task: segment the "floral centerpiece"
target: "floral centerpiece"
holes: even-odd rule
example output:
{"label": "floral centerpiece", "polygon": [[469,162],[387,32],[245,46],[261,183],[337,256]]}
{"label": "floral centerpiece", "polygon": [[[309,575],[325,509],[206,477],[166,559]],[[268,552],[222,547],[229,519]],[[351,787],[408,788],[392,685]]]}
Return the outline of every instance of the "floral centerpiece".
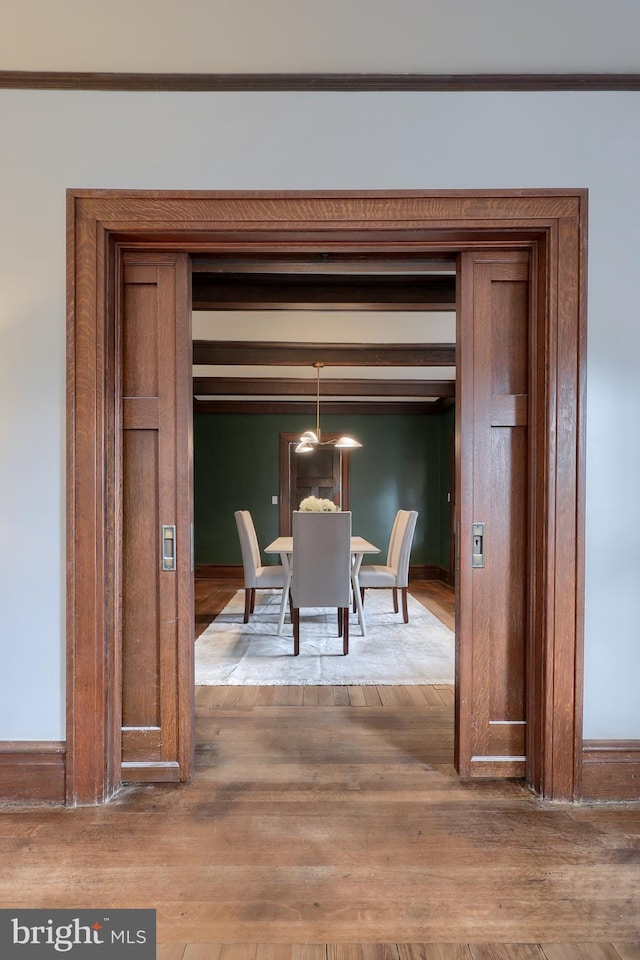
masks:
{"label": "floral centerpiece", "polygon": [[303,499],[299,505],[299,510],[305,512],[334,512],[338,510],[338,508],[335,503],[328,499],[318,498],[314,496],[310,496]]}

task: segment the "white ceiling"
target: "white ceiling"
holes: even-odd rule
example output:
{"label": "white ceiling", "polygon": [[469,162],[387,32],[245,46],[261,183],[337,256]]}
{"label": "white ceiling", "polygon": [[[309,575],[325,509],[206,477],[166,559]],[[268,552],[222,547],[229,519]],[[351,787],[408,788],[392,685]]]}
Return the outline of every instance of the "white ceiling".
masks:
{"label": "white ceiling", "polygon": [[456,336],[456,316],[454,311],[371,311],[321,310],[274,310],[204,311],[198,310],[193,312],[192,325],[193,339],[247,341],[354,343],[454,343]]}
{"label": "white ceiling", "polygon": [[367,72],[446,74],[475,73],[557,73],[640,72],[640,2],[636,0],[469,0],[180,0],[108,0],[24,0],[3,4],[0,34],[0,70],[129,72],[260,73]]}

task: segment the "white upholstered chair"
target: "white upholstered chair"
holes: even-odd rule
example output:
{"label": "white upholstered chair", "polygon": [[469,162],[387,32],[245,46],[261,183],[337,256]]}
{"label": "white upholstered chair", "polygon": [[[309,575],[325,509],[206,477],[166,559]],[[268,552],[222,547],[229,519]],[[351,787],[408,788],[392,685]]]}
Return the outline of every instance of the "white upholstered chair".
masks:
{"label": "white upholstered chair", "polygon": [[351,512],[318,513],[293,511],[293,567],[291,589],[294,643],[294,656],[299,655],[300,608],[325,607],[336,608],[338,613],[338,633],[343,639],[343,654],[348,655],[349,625],[349,613],[351,597]]}
{"label": "white upholstered chair", "polygon": [[396,515],[389,542],[386,565],[362,565],[358,574],[358,582],[363,602],[366,588],[391,588],[393,593],[393,612],[398,613],[398,590],[402,592],[403,621],[408,624],[408,585],[409,561],[418,513],[414,511],[399,510]]}
{"label": "white upholstered chair", "polygon": [[244,573],[245,600],[244,617],[244,624],[249,621],[250,614],[254,612],[256,589],[264,589],[279,588],[288,590],[289,584],[284,569],[282,565],[262,565],[259,546],[251,513],[246,510],[239,510],[234,513],[237,526],[241,549]]}

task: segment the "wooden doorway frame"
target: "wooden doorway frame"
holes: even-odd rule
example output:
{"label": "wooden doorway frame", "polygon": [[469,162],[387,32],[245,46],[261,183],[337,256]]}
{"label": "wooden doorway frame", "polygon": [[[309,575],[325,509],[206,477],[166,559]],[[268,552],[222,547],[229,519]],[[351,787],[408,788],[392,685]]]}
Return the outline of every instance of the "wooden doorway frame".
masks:
{"label": "wooden doorway frame", "polygon": [[[116,533],[120,447],[119,328],[119,283],[122,253],[131,250],[237,254],[334,251],[395,255],[499,249],[529,249],[534,266],[535,322],[530,345],[536,366],[531,398],[532,428],[530,481],[533,485],[530,647],[527,660],[528,782],[538,794],[561,801],[578,795],[582,739],[584,543],[584,454],[587,194],[585,190],[322,192],[273,193],[69,190],[68,195],[68,355],[67,429],[68,443],[67,562],[67,803],[92,804],[105,802],[119,787],[118,592],[119,549]],[[184,738],[194,737],[186,718]]]}

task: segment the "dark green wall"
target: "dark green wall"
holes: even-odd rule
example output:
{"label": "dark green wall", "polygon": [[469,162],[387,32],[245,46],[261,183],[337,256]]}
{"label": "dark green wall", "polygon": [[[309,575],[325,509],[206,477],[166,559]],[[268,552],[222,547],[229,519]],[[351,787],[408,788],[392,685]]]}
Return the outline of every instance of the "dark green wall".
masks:
{"label": "dark green wall", "polygon": [[[453,481],[452,460],[455,429],[455,407],[451,405],[440,417],[441,428],[440,435],[440,567],[450,572],[453,559],[449,556],[451,532],[450,528],[451,506],[453,499]],[[450,494],[451,502],[447,499]]]}
{"label": "dark green wall", "polygon": [[[351,453],[351,505],[354,531],[379,546],[385,555],[392,523],[398,509],[416,509],[419,513],[412,553],[412,564],[440,565],[448,556],[448,542],[443,556],[442,461],[442,416],[350,415],[321,417],[324,432],[349,432],[363,442],[363,447]],[[234,513],[238,509],[248,509],[252,513],[260,545],[264,546],[279,534],[279,507],[271,503],[272,496],[279,493],[279,433],[295,433],[309,427],[309,418],[302,415],[195,414],[194,427],[195,560],[201,564],[239,564],[241,560]]]}

